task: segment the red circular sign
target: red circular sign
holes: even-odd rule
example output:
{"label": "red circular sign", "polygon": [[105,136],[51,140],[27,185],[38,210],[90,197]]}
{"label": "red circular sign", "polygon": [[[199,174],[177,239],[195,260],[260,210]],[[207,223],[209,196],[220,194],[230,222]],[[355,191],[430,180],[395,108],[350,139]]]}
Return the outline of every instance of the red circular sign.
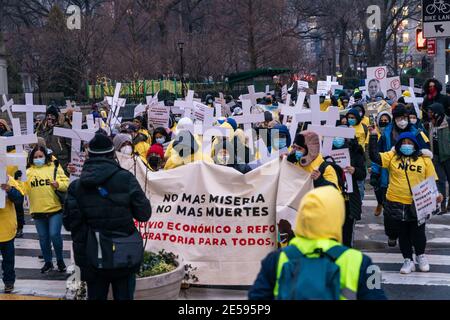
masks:
{"label": "red circular sign", "polygon": [[391,83],[391,88],[396,90],[399,89],[400,89],[401,85],[400,81],[397,78],[395,81],[394,79]]}
{"label": "red circular sign", "polygon": [[375,77],[377,80],[381,80],[385,78],[386,76],[386,70],[383,68],[379,68],[375,70]]}

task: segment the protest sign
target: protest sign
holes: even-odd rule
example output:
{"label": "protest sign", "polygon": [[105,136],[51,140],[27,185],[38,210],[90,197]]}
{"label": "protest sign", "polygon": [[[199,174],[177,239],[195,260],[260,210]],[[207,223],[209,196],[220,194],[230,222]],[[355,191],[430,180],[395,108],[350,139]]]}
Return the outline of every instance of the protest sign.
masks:
{"label": "protest sign", "polygon": [[[334,150],[330,152],[330,156],[333,158],[337,165],[339,165],[343,170],[347,167],[351,166],[351,162],[350,153],[348,148],[344,149]],[[345,173],[347,188],[346,192],[349,193],[353,193],[353,179],[351,174],[349,173]]]}
{"label": "protest sign", "polygon": [[401,84],[400,77],[393,77],[391,78],[387,78],[387,85],[388,83],[387,90],[387,95],[388,99],[394,101],[392,102],[396,102],[402,95]]}
{"label": "protest sign", "polygon": [[381,67],[377,67],[367,68],[366,91],[368,95],[371,99],[375,98],[376,94],[381,92],[385,97],[387,94],[388,85],[387,76],[387,67],[383,66]]}
{"label": "protest sign", "polygon": [[169,125],[170,112],[170,108],[160,104],[156,103],[151,105],[148,110],[148,116],[149,122],[151,122],[152,123],[154,128],[162,127],[163,128],[167,128]]}
{"label": "protest sign", "polygon": [[434,177],[432,177],[415,186],[412,189],[414,204],[416,209],[418,222],[419,226],[423,224],[430,219],[432,215],[439,213],[439,207],[436,200],[439,193],[437,187]]}
{"label": "protest sign", "polygon": [[136,162],[131,157],[118,153],[118,157],[122,167],[134,173],[151,201],[154,209],[151,220],[147,223],[136,223],[147,243],[147,249],[155,252],[163,249],[173,252],[183,258],[185,263],[197,268],[195,274],[199,279],[199,284],[210,285],[252,285],[260,268],[260,261],[270,252],[276,249],[276,213],[278,178],[284,166],[290,165],[292,173],[287,172],[290,187],[283,186],[283,206],[287,206],[292,199],[300,200],[301,196],[297,196],[300,189],[305,193],[312,189],[312,182],[303,182],[309,179],[309,174],[285,162],[276,170],[265,170],[271,163],[266,164],[245,175],[231,168],[202,162],[198,162],[167,171],[149,172],[139,158]]}

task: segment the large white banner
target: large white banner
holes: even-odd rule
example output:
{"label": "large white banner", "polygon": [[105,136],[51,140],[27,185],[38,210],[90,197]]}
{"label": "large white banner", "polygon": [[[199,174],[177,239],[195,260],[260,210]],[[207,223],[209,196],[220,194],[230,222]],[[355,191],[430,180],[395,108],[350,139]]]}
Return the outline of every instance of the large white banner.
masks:
{"label": "large white banner", "polygon": [[[185,263],[190,264],[197,269],[194,273],[200,279],[198,284],[211,285],[252,285],[259,271],[261,260],[269,253],[277,248],[276,212],[278,204],[280,209],[291,206],[290,220],[295,219],[295,212],[302,195],[312,188],[312,183],[306,183],[310,178],[304,171],[284,161],[276,160],[260,167],[245,175],[231,168],[202,162],[198,162],[168,171],[149,172],[141,161],[118,154],[121,166],[135,174],[150,200],[152,207],[152,217],[148,223],[139,225],[147,244],[147,250],[158,251],[162,249],[176,253],[183,258]],[[290,178],[278,183],[282,172]],[[284,195],[276,200],[280,189]]]}

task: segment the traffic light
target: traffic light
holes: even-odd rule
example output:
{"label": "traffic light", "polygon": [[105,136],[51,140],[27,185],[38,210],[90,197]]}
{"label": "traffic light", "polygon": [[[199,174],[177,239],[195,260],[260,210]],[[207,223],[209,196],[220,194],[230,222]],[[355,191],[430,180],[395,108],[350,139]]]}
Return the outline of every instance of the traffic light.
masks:
{"label": "traffic light", "polygon": [[427,41],[424,37],[423,30],[418,28],[417,30],[416,28],[416,48],[418,51],[422,51],[427,50]]}

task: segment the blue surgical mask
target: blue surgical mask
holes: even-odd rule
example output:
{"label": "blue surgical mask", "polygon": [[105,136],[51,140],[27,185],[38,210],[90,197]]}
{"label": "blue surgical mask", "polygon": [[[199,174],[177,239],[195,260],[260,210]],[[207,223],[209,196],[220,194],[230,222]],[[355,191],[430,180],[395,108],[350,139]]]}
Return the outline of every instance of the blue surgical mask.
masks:
{"label": "blue surgical mask", "polygon": [[44,166],[45,164],[45,158],[37,158],[33,159],[33,162],[35,166],[40,167]]}
{"label": "blue surgical mask", "polygon": [[400,151],[403,155],[407,156],[411,156],[415,151],[415,147],[413,145],[409,145],[405,144],[401,146]]}
{"label": "blue surgical mask", "polygon": [[284,138],[280,138],[282,139],[274,139],[274,145],[278,147],[278,150],[280,150],[287,147],[287,140]]}
{"label": "blue surgical mask", "polygon": [[334,138],[333,142],[333,146],[338,149],[343,147],[345,143],[345,138],[339,137],[335,137],[337,138]]}
{"label": "blue surgical mask", "polygon": [[348,124],[351,126],[355,126],[357,124],[357,120],[355,119],[348,119]]}
{"label": "blue surgical mask", "polygon": [[304,153],[300,151],[296,151],[295,154],[297,162],[298,160],[299,162],[304,155]]}
{"label": "blue surgical mask", "polygon": [[158,144],[164,144],[165,142],[165,138],[163,137],[161,138],[157,138],[155,139]]}

